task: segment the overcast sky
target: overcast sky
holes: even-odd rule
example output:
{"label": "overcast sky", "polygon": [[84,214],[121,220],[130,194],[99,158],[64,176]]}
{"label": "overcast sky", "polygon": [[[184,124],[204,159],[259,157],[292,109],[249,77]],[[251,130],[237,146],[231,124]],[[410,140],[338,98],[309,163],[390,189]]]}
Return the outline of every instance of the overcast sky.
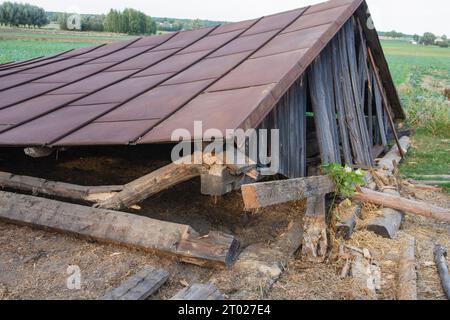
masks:
{"label": "overcast sky", "polygon": [[[269,14],[296,8],[315,3],[324,2],[323,0],[158,0],[110,0],[106,1],[90,0],[22,0],[26,2],[40,6],[49,11],[63,11],[70,12],[77,11],[81,13],[106,13],[110,8],[121,9],[128,7],[138,9],[149,15],[158,17],[195,18],[228,21],[236,21],[258,17]],[[421,34],[428,31],[441,35],[446,34],[450,36],[450,0],[367,0],[374,19],[377,30],[386,31],[394,30],[410,34],[416,33]]]}

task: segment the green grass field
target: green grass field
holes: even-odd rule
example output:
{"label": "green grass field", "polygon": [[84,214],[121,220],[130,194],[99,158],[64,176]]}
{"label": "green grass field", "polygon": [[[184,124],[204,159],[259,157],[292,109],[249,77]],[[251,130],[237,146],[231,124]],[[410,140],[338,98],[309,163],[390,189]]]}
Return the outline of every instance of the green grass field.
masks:
{"label": "green grass field", "polygon": [[[413,137],[413,146],[400,168],[403,176],[414,178],[420,175],[439,175],[450,174],[450,101],[443,96],[443,90],[450,87],[450,49],[431,46],[412,45],[406,42],[398,41],[383,41],[383,46],[394,81],[398,89],[403,105],[408,116],[408,124],[417,129],[416,133]],[[446,186],[446,190],[450,192],[450,184]]]}

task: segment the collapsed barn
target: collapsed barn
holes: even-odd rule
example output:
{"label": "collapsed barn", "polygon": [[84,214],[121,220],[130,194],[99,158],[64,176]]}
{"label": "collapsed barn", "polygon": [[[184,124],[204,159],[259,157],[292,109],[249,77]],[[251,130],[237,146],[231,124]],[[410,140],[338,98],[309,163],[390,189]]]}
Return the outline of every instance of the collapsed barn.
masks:
{"label": "collapsed barn", "polygon": [[[195,135],[193,121],[202,121],[204,129],[280,129],[280,164],[276,178],[299,178],[316,175],[319,163],[340,163],[361,168],[374,167],[376,158],[388,150],[388,143],[393,140],[402,154],[403,147],[396,133],[395,121],[404,119],[404,114],[366,4],[360,0],[333,0],[328,2],[257,19],[195,30],[135,39],[118,43],[74,50],[49,57],[0,65],[0,144],[4,153],[13,153],[24,148],[29,156],[47,156],[69,149],[95,148],[99,152],[115,149],[127,152],[168,159],[173,142],[170,136],[175,129],[186,128],[192,140],[203,138]],[[181,256],[185,261],[203,264],[211,262],[232,265],[238,246],[234,236],[212,232],[205,238],[188,226],[105,210],[127,210],[161,191],[200,176],[202,194],[220,196],[263,178],[257,164],[237,165],[217,162],[210,154],[205,164],[178,165],[171,163],[127,184],[89,187],[2,172],[0,182],[5,188],[95,204],[94,208],[5,192],[0,193],[0,217],[5,220],[58,230]],[[295,184],[297,198],[313,197],[310,211],[325,218],[325,194],[333,191],[333,186],[325,177],[315,177],[302,185],[306,192],[299,192],[301,185]],[[248,194],[256,191],[243,188],[249,208],[261,206],[262,202]],[[317,256],[325,244],[312,243],[312,254]],[[268,198],[276,196],[276,192],[267,192]],[[289,186],[279,192],[289,193]]]}

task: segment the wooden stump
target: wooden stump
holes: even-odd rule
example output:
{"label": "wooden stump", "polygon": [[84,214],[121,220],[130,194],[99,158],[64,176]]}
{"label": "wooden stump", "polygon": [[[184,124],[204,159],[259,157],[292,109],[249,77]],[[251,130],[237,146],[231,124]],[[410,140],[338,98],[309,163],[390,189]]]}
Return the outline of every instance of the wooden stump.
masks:
{"label": "wooden stump", "polygon": [[328,246],[325,200],[325,195],[315,197],[307,198],[307,208],[304,220],[303,236],[302,251],[302,255],[305,260],[312,262],[317,262],[319,263],[324,262]]}

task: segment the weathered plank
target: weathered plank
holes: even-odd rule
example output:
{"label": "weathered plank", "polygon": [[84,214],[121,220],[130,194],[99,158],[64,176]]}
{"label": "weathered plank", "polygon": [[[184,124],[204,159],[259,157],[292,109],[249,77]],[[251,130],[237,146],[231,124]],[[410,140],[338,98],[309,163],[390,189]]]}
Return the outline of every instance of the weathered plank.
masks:
{"label": "weathered plank", "polygon": [[169,275],[166,271],[149,266],[145,266],[145,268],[129,278],[118,287],[107,293],[100,300],[145,300],[158,290],[168,279]]}
{"label": "weathered plank", "polygon": [[405,154],[411,145],[411,141],[409,137],[405,136],[399,140],[399,145],[399,146],[395,146],[378,162],[378,168],[386,170],[389,175],[392,173],[395,167],[394,164],[399,164],[402,158],[402,157],[399,151],[399,147],[402,149],[404,155]]}
{"label": "weathered plank", "polygon": [[447,256],[447,252],[444,247],[440,245],[436,245],[434,249],[434,255],[436,264],[441,281],[442,289],[443,287],[444,292],[449,300],[450,300],[450,276],[446,258]]}
{"label": "weathered plank", "polygon": [[32,192],[34,194],[38,194],[63,198],[74,200],[78,200],[94,202],[98,199],[104,199],[113,196],[114,194],[123,190],[123,186],[84,186],[48,180],[34,177],[17,175],[6,172],[0,172],[0,187],[28,192]]}
{"label": "weathered plank", "polygon": [[325,259],[328,246],[327,231],[325,197],[324,195],[307,198],[307,207],[304,219],[302,251],[302,258],[310,262],[322,263]]}
{"label": "weathered plank", "polygon": [[334,192],[335,186],[331,178],[326,176],[317,176],[315,177],[302,178],[259,183],[243,185],[241,188],[243,198],[246,209],[255,209],[307,198]]}
{"label": "weathered plank", "polygon": [[416,269],[415,248],[415,238],[409,235],[405,235],[407,238],[401,250],[399,265],[398,288],[397,296],[398,300],[417,300],[417,273]]}
{"label": "weathered plank", "polygon": [[172,163],[125,185],[123,190],[110,198],[97,204],[96,207],[106,209],[111,209],[118,210],[127,208],[140,202],[159,192],[160,192],[180,183],[190,180],[196,177],[200,176],[200,165],[192,164],[180,164]]}
{"label": "weathered plank", "polygon": [[199,284],[193,284],[188,287],[180,291],[173,297],[169,300],[193,300],[197,301],[214,300],[225,300],[224,295],[212,284],[205,284],[207,285]]}
{"label": "weathered plank", "polygon": [[373,191],[362,187],[359,192],[357,192],[353,195],[353,199],[383,205],[390,208],[399,210],[406,213],[411,213],[438,220],[439,221],[450,223],[450,210],[427,203],[403,198],[399,196],[391,195]]}
{"label": "weathered plank", "polygon": [[31,196],[4,192],[0,192],[0,219],[13,223],[68,233],[100,241],[122,245],[152,252],[178,256],[181,260],[199,265],[224,265],[229,266],[233,263],[238,246],[237,240],[232,236],[214,232],[202,237],[188,225],[167,222],[122,212],[94,208]]}

